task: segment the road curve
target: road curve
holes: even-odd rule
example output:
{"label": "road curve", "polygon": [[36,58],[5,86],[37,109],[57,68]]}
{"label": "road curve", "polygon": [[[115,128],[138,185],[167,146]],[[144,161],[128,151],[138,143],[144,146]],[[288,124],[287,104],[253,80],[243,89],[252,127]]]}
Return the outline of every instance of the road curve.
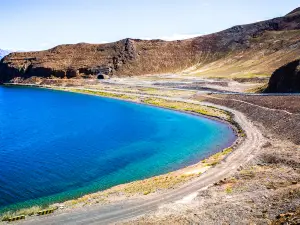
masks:
{"label": "road curve", "polygon": [[69,211],[64,211],[58,212],[52,215],[41,217],[31,217],[17,224],[31,225],[44,224],[42,225],[75,224],[105,224],[118,222],[130,219],[155,211],[161,205],[177,201],[189,195],[209,186],[218,181],[233,174],[240,166],[246,163],[251,159],[264,143],[265,141],[261,132],[247,119],[245,115],[238,111],[229,108],[208,103],[202,103],[198,102],[198,104],[214,106],[233,113],[235,121],[240,124],[247,136],[247,137],[236,150],[232,153],[222,162],[209,170],[198,178],[176,189],[167,191],[161,194],[155,194],[146,200],[130,200],[118,203],[114,203],[102,206],[92,206],[76,209]]}

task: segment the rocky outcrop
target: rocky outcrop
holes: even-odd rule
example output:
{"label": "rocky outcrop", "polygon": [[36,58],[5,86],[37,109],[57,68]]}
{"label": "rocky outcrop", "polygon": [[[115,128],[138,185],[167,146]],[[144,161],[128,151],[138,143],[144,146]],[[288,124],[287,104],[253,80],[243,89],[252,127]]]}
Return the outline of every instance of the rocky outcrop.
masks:
{"label": "rocky outcrop", "polygon": [[[0,82],[8,82],[17,79],[27,79],[34,76],[42,78],[96,78],[100,75],[113,76],[140,75],[154,73],[169,73],[185,71],[190,68],[196,68],[206,72],[209,68],[214,74],[224,68],[231,66],[231,72],[249,71],[257,73],[270,74],[277,68],[290,61],[294,60],[300,53],[300,15],[297,10],[283,17],[251,24],[233,27],[217,33],[180,41],[174,41],[127,39],[107,44],[93,44],[81,43],[73,45],[61,45],[45,51],[11,53],[0,62]],[[281,56],[281,60],[277,59]]]}
{"label": "rocky outcrop", "polygon": [[278,69],[273,73],[271,77],[267,88],[265,91],[267,93],[300,93],[300,60],[296,60],[283,66]]}

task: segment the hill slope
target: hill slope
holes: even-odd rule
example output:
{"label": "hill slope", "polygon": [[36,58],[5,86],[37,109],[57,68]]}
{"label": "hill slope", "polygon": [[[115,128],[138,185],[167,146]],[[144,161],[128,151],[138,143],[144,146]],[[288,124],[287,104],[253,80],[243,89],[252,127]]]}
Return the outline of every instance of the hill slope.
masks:
{"label": "hill slope", "polygon": [[45,51],[33,52],[11,53],[0,62],[0,82],[7,82],[18,77],[27,78],[34,76],[41,77],[71,78],[76,77],[94,77],[100,73],[117,76],[128,75],[140,75],[154,73],[184,72],[199,75],[227,76],[237,74],[270,74],[277,68],[297,58],[300,53],[300,17],[299,10],[295,10],[286,16],[243,26],[236,26],[220,32],[187,40],[169,42],[160,40],[150,40],[126,39],[107,44],[91,44],[81,43],[73,45],[61,45]]}

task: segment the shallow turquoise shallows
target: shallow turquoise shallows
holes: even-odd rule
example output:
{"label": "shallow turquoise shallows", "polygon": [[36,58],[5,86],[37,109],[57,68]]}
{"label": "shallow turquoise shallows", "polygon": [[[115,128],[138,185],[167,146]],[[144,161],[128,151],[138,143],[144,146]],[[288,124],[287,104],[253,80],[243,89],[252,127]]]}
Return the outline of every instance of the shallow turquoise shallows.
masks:
{"label": "shallow turquoise shallows", "polygon": [[213,153],[231,145],[237,137],[228,125],[214,120],[159,108],[117,100],[80,94],[31,88],[0,87],[0,211],[40,204],[45,204],[62,201],[112,187],[112,186],[169,172],[192,164]]}

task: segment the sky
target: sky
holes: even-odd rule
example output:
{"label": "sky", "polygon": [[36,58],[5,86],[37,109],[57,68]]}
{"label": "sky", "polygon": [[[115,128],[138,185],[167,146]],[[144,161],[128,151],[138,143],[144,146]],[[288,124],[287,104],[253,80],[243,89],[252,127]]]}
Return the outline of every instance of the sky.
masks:
{"label": "sky", "polygon": [[1,0],[0,7],[0,48],[16,51],[30,51],[48,49],[60,44],[70,44],[83,42],[90,43],[102,43],[111,42],[126,38],[153,39],[157,38],[167,40],[183,39],[215,32],[223,30],[233,26],[255,22],[285,15],[300,5],[299,0],[184,0]]}

